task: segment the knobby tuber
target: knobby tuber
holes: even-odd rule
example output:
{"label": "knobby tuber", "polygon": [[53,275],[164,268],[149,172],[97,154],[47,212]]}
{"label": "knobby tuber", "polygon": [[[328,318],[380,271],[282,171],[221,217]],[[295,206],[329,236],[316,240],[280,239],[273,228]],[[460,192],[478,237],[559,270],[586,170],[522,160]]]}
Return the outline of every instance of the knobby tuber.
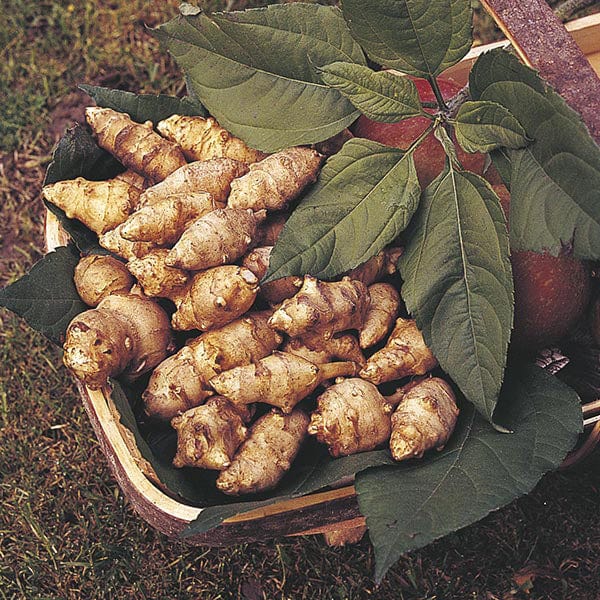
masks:
{"label": "knobby tuber", "polygon": [[330,454],[335,457],[344,456],[375,449],[389,440],[391,431],[391,415],[395,405],[382,396],[375,385],[358,378],[350,378],[335,384],[318,397],[318,409],[312,413],[308,433],[316,436],[318,440],[328,446]]}
{"label": "knobby tuber", "polygon": [[93,254],[81,258],[74,271],[74,282],[79,295],[88,306],[95,307],[108,295],[119,292],[128,293],[136,282],[127,269],[125,264],[111,256]]}
{"label": "knobby tuber", "polygon": [[131,214],[123,224],[121,231],[122,237],[132,241],[146,241],[161,245],[172,245],[177,242],[188,225],[197,219],[217,209],[225,206],[224,202],[215,201],[210,194],[203,192],[198,193],[177,193],[157,200],[142,207]]}
{"label": "knobby tuber", "polygon": [[177,469],[185,466],[215,470],[223,470],[230,466],[234,454],[242,442],[246,439],[248,432],[241,415],[234,405],[225,398],[216,396],[209,399],[204,405],[195,407],[172,419],[171,425],[177,432],[177,451],[172,463]]}
{"label": "knobby tuber", "polygon": [[340,282],[323,282],[311,276],[307,275],[299,292],[291,298],[284,301],[271,318],[270,322],[271,326],[286,333],[292,337],[299,337],[306,334],[319,335],[324,339],[330,338],[334,333],[350,329],[361,329],[370,303],[369,294],[366,286],[362,282],[345,277]]}
{"label": "knobby tuber", "polygon": [[214,118],[205,118],[197,116],[187,116],[173,115],[157,124],[157,130],[166,138],[178,144],[182,149],[187,159],[191,161],[201,161],[216,158],[225,157],[248,163],[253,163],[261,160],[267,156],[265,153],[252,149],[240,139],[232,135],[218,124]]}
{"label": "knobby tuber", "polygon": [[65,180],[47,185],[43,188],[43,195],[46,200],[64,211],[67,217],[79,220],[95,233],[102,234],[116,227],[127,219],[136,207],[140,197],[140,190],[129,183],[120,179],[113,179],[102,181],[91,181],[79,177],[73,180]]}
{"label": "knobby tuber", "polygon": [[131,274],[135,277],[147,296],[156,297],[170,298],[178,294],[188,283],[191,276],[187,271],[166,265],[166,259],[169,253],[169,249],[163,248],[159,248],[150,251],[141,257],[129,260],[127,264],[127,268]]}
{"label": "knobby tuber", "polygon": [[234,262],[246,252],[256,237],[258,224],[266,217],[266,210],[255,212],[249,209],[224,208],[215,210],[194,221],[183,233],[178,241],[168,254],[166,261],[168,265],[190,270],[202,270],[217,266]]}
{"label": "knobby tuber", "polygon": [[140,197],[140,208],[173,194],[202,192],[209,193],[216,202],[225,202],[230,192],[231,181],[241,176],[248,172],[248,166],[244,163],[228,158],[218,158],[205,161],[199,161],[187,164],[178,169],[159,183],[145,190]]}
{"label": "knobby tuber", "polygon": [[163,181],[169,174],[186,164],[186,160],[179,146],[165,139],[158,134],[154,132],[152,122],[148,121],[143,124],[136,123],[126,114],[117,112],[109,108],[90,107],[86,108],[86,119],[92,130],[99,146],[114,155],[123,165],[155,182]]}
{"label": "knobby tuber", "polygon": [[400,297],[397,291],[392,285],[385,283],[376,283],[369,286],[368,289],[371,302],[366,314],[364,323],[359,334],[360,347],[365,349],[375,345],[385,338],[393,327],[398,316],[400,305]]}
{"label": "knobby tuber", "polygon": [[335,359],[343,361],[351,361],[362,367],[366,362],[365,358],[360,348],[358,341],[354,335],[348,333],[337,335],[326,340],[322,339],[321,336],[306,336],[302,338],[292,338],[283,345],[282,350],[303,358],[315,364],[321,364],[329,362]]}
{"label": "knobby tuber", "polygon": [[209,379],[226,370],[255,362],[268,355],[281,344],[283,338],[268,326],[269,310],[247,314],[243,317],[219,328],[202,334],[190,342],[175,354],[164,361],[153,371],[147,388],[143,395],[146,413],[150,416],[166,420],[202,402],[213,392],[208,385]]}
{"label": "knobby tuber", "polygon": [[259,289],[257,277],[250,270],[234,265],[217,266],[197,273],[183,290],[171,297],[178,309],[172,316],[172,325],[174,329],[182,331],[196,329],[204,331],[224,325],[236,319],[249,310],[256,298]]}
{"label": "knobby tuber", "polygon": [[86,385],[94,389],[102,387],[109,377],[121,375],[130,380],[134,380],[152,369],[165,359],[171,346],[171,332],[167,315],[154,301],[136,294],[111,294],[101,301],[98,307],[81,313],[74,318],[67,329],[63,360],[66,366]]}
{"label": "knobby tuber", "polygon": [[366,365],[359,374],[360,377],[377,385],[412,375],[424,375],[437,366],[437,361],[433,354],[424,342],[422,334],[418,329],[414,320],[399,318],[384,348],[374,353],[368,360]]}
{"label": "knobby tuber", "polygon": [[297,403],[314,391],[325,380],[343,376],[356,375],[357,367],[352,361],[336,362],[316,365],[299,356],[283,352],[276,351],[253,364],[238,367],[225,371],[209,380],[209,384],[220,394],[237,404],[246,404],[261,402],[280,408],[284,413],[290,413]]}
{"label": "knobby tuber", "polygon": [[412,382],[394,394],[394,399],[401,401],[392,416],[392,431],[390,441],[390,448],[393,458],[398,461],[404,460],[415,457],[419,458],[428,450],[434,448],[441,450],[445,445],[453,432],[459,412],[453,391],[449,384],[442,379],[435,377]]}
{"label": "knobby tuber", "polygon": [[157,248],[156,244],[152,242],[135,242],[125,239],[121,234],[123,223],[113,229],[99,236],[99,244],[104,248],[128,261],[144,256],[149,252]]}
{"label": "knobby tuber", "polygon": [[324,157],[314,150],[307,147],[292,147],[271,155],[259,162],[250,165],[248,173],[232,182],[228,205],[237,208],[250,208],[254,210],[265,209],[269,211],[284,210],[308,185],[316,180],[322,161]]}
{"label": "knobby tuber", "polygon": [[309,418],[303,411],[296,409],[290,414],[282,414],[278,411],[274,410],[264,415],[254,423],[247,438],[236,453],[230,466],[219,474],[216,485],[219,490],[230,495],[236,495],[260,492],[274,488],[290,468],[306,436]]}

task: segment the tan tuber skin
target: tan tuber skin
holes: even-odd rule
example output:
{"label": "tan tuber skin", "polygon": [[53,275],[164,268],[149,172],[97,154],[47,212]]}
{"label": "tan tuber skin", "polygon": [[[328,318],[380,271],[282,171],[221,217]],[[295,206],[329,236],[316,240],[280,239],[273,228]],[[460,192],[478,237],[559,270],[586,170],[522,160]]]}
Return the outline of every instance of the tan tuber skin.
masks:
{"label": "tan tuber skin", "polygon": [[131,274],[135,277],[147,296],[169,298],[179,293],[183,290],[190,280],[191,276],[187,271],[180,269],[171,267],[166,264],[166,259],[169,253],[169,249],[165,248],[158,248],[151,251],[141,257],[130,260],[127,264],[127,268]]}
{"label": "tan tuber skin", "polygon": [[209,399],[204,405],[193,408],[172,419],[171,425],[177,432],[177,451],[172,463],[175,467],[180,468],[185,466],[215,470],[223,470],[230,466],[233,457],[240,444],[246,439],[248,432],[241,415],[233,404],[223,397],[217,396]]}
{"label": "tan tuber skin", "polygon": [[74,271],[74,282],[79,295],[84,302],[91,307],[95,307],[107,296],[113,293],[128,293],[136,282],[127,269],[126,265],[112,256],[93,254],[81,258]]}
{"label": "tan tuber skin", "polygon": [[360,348],[358,341],[354,335],[347,333],[324,340],[319,336],[307,336],[303,338],[293,338],[287,341],[282,348],[283,351],[303,358],[315,364],[322,364],[330,362],[334,359],[345,361],[351,361],[362,367],[366,364],[366,360]]}
{"label": "tan tuber skin", "polygon": [[166,313],[153,300],[134,294],[113,294],[108,296],[95,308],[77,315],[71,322],[66,333],[63,361],[79,380],[92,389],[97,389],[106,384],[108,377],[123,375],[126,379],[133,380],[152,369],[165,359],[171,347],[171,331]]}
{"label": "tan tuber skin", "polygon": [[226,397],[236,404],[266,403],[279,408],[286,413],[290,413],[297,403],[314,391],[325,380],[341,376],[354,375],[358,367],[352,362],[339,362],[316,365],[298,356],[283,352],[276,351],[253,364],[238,367],[224,372],[210,379],[209,384],[221,395]]}
{"label": "tan tuber skin", "polygon": [[292,147],[271,155],[259,162],[250,165],[249,173],[232,182],[228,205],[235,208],[250,208],[256,211],[263,209],[270,211],[285,210],[290,202],[299,196],[308,185],[316,181],[322,161],[324,157],[314,150],[306,147]]}
{"label": "tan tuber skin", "polygon": [[99,236],[99,244],[104,248],[128,261],[141,257],[147,254],[152,250],[156,249],[157,245],[152,242],[133,242],[122,237],[121,233],[123,225],[123,223],[115,228]]}
{"label": "tan tuber skin", "polygon": [[208,380],[226,370],[255,362],[268,355],[281,344],[282,338],[268,326],[269,311],[250,313],[220,328],[202,334],[190,342],[178,352],[161,363],[153,372],[146,390],[143,395],[146,413],[152,417],[167,420],[180,413],[200,404],[213,393],[208,384]]}
{"label": "tan tuber skin", "polygon": [[176,170],[163,181],[147,189],[140,197],[140,207],[155,203],[159,199],[167,197],[173,194],[180,194],[204,192],[210,194],[215,202],[225,202],[230,192],[231,183],[234,179],[243,175],[248,172],[248,166],[244,163],[228,158],[217,158],[212,160],[194,162],[185,165]]}
{"label": "tan tuber skin", "polygon": [[449,384],[442,379],[433,377],[412,382],[394,394],[394,398],[401,401],[392,417],[392,432],[390,440],[390,448],[393,458],[397,461],[422,457],[427,450],[434,448],[441,450],[447,442],[454,430],[459,412],[453,391]]}
{"label": "tan tuber skin", "polygon": [[140,194],[146,189],[152,185],[152,182],[147,178],[141,175],[130,169],[129,169],[112,178],[115,180],[123,181],[131,186],[137,190]]}
{"label": "tan tuber skin", "polygon": [[214,158],[225,157],[248,163],[253,163],[261,160],[267,156],[265,153],[250,148],[240,139],[232,135],[218,124],[216,120],[210,117],[206,119],[198,116],[187,116],[174,115],[158,123],[157,130],[166,138],[180,145],[187,159],[191,161],[201,161]]}
{"label": "tan tuber skin", "polygon": [[375,385],[358,378],[350,378],[335,384],[318,397],[318,409],[312,413],[308,433],[316,436],[319,441],[327,445],[332,456],[336,457],[349,455],[374,449],[388,441],[391,431],[391,414],[395,406],[382,396]]}
{"label": "tan tuber skin", "polygon": [[133,241],[148,241],[160,245],[172,245],[177,242],[188,225],[197,219],[217,209],[225,206],[225,202],[216,202],[209,193],[199,192],[201,193],[180,193],[171,195],[144,206],[130,215],[121,228],[121,235],[126,239]]}
{"label": "tan tuber skin", "polygon": [[368,291],[365,285],[358,281],[345,277],[340,282],[322,282],[311,276],[307,275],[299,292],[293,297],[284,301],[271,317],[270,324],[275,329],[283,331],[292,337],[300,337],[307,334],[314,335],[319,335],[324,339],[330,338],[334,333],[351,329],[361,329],[370,303]]}
{"label": "tan tuber skin", "polygon": [[274,488],[290,468],[306,436],[309,419],[305,413],[298,409],[287,415],[274,410],[264,415],[255,422],[248,437],[242,444],[229,467],[221,472],[216,482],[217,488],[225,494],[236,495],[261,492]]}
{"label": "tan tuber skin", "polygon": [[376,352],[368,359],[367,364],[359,373],[360,377],[377,385],[412,375],[423,375],[437,366],[437,361],[425,343],[421,333],[418,329],[414,320],[399,318],[384,348]]}
{"label": "tan tuber skin", "polygon": [[188,226],[168,255],[166,261],[168,265],[190,270],[202,270],[217,266],[234,262],[246,252],[257,236],[257,227],[266,216],[266,210],[255,212],[249,209],[224,208],[213,211],[196,220]]}
{"label": "tan tuber skin", "polygon": [[[275,305],[295,295],[301,287],[303,282],[302,278],[293,276],[289,276],[261,285],[259,295],[271,305]],[[255,248],[246,254],[242,261],[242,265],[247,268],[255,274],[260,281],[267,273],[270,257],[273,246],[264,246]]]}
{"label": "tan tuber skin", "polygon": [[97,234],[102,234],[114,228],[127,219],[130,214],[136,208],[140,195],[140,190],[127,182],[116,178],[104,181],[89,181],[80,177],[73,180],[64,180],[43,187],[43,195],[46,200],[63,210],[68,218],[76,218]]}
{"label": "tan tuber skin", "polygon": [[92,130],[99,146],[114,155],[122,164],[156,183],[163,180],[174,171],[186,164],[186,160],[179,146],[163,138],[153,131],[153,124],[149,121],[143,124],[136,123],[127,115],[107,108],[89,107],[86,110],[86,119]]}
{"label": "tan tuber skin", "polygon": [[394,325],[397,318],[400,307],[400,298],[398,292],[392,285],[385,283],[376,283],[371,285],[368,289],[371,300],[370,306],[366,314],[365,320],[359,334],[360,347],[365,349],[375,345],[386,337]]}
{"label": "tan tuber skin", "polygon": [[195,329],[206,331],[226,324],[236,319],[249,310],[256,298],[259,289],[257,277],[250,270],[234,265],[225,265],[206,270],[196,274],[186,288],[170,298],[175,302],[177,309],[172,318],[172,325],[175,330],[185,331]]}

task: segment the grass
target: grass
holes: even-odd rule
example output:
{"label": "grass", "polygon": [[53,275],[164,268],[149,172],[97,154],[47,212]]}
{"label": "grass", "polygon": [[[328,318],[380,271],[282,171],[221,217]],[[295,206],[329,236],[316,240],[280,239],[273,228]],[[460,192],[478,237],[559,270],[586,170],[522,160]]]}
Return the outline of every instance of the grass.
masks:
{"label": "grass", "polygon": [[[58,350],[8,312],[1,311],[0,322],[0,598],[49,599],[135,598],[284,599],[497,599],[524,598],[589,600],[600,597],[600,530],[599,525],[600,457],[596,455],[575,469],[546,476],[533,493],[472,526],[400,559],[378,589],[372,584],[373,554],[366,539],[351,548],[329,549],[318,536],[223,548],[190,548],[151,529],[132,510],[111,475]],[[39,191],[52,146],[73,115],[80,114],[84,96],[76,91],[76,83],[87,82],[138,91],[176,93],[182,90],[180,73],[142,26],[161,23],[177,13],[177,2],[152,3],[139,0],[73,3],[44,0],[7,0],[0,29],[0,285],[20,277],[41,255],[43,216]],[[497,34],[488,18],[478,12],[478,27],[486,41]]]}

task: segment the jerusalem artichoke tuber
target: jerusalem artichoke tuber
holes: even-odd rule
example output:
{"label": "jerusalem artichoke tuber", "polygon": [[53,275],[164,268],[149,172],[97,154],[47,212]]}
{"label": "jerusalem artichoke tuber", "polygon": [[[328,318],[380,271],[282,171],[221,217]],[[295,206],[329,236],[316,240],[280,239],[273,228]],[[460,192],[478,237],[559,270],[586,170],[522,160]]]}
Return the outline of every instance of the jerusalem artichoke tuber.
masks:
{"label": "jerusalem artichoke tuber", "polygon": [[412,382],[395,394],[396,399],[401,401],[392,417],[392,431],[390,441],[390,448],[393,458],[397,461],[415,457],[419,458],[429,449],[434,448],[441,450],[447,442],[453,432],[459,412],[452,389],[449,384],[442,379],[434,377]]}
{"label": "jerusalem artichoke tuber", "polygon": [[379,281],[387,275],[391,275],[397,272],[397,263],[399,258],[403,252],[403,248],[391,246],[386,248],[362,264],[348,272],[347,276],[351,278],[362,282],[367,286]]}
{"label": "jerusalem artichoke tuber", "polygon": [[157,245],[152,242],[135,242],[125,239],[121,234],[122,228],[122,224],[115,228],[99,236],[99,244],[104,248],[128,261],[141,257],[145,255],[152,250],[156,249]]}
{"label": "jerusalem artichoke tuber", "polygon": [[290,468],[306,436],[309,417],[302,411],[298,409],[286,415],[274,410],[264,415],[254,423],[248,436],[236,453],[229,467],[221,472],[216,482],[217,488],[226,494],[235,495],[260,492],[274,488]]}
{"label": "jerusalem artichoke tuber", "polygon": [[111,109],[96,107],[87,107],[86,112],[86,119],[92,130],[99,146],[114,155],[122,164],[138,173],[147,177],[156,183],[163,180],[171,173],[186,164],[186,160],[179,146],[163,138],[158,134],[154,132],[152,123],[148,121],[143,124],[136,123],[126,114],[117,112]]}
{"label": "jerusalem artichoke tuber", "polygon": [[362,367],[366,362],[365,358],[359,346],[358,341],[354,335],[347,333],[334,336],[326,340],[317,335],[300,338],[293,338],[287,341],[282,348],[283,351],[303,358],[315,364],[321,364],[329,362],[335,358],[342,361],[351,361]]}
{"label": "jerusalem artichoke tuber", "polygon": [[126,378],[132,380],[151,370],[165,358],[171,346],[171,334],[167,315],[155,302],[145,297],[131,294],[110,294],[95,308],[77,315],[68,326],[64,348],[64,364],[86,385],[95,389],[102,387],[109,377],[121,374]]}
{"label": "jerusalem artichoke tuber", "polygon": [[166,138],[178,144],[182,149],[187,159],[191,161],[200,161],[214,158],[225,157],[248,163],[254,163],[268,156],[262,152],[250,148],[240,139],[231,134],[210,117],[206,119],[198,116],[187,116],[173,115],[157,124],[157,130]]}
{"label": "jerusalem artichoke tuber", "polygon": [[168,266],[165,261],[169,253],[169,249],[163,248],[157,248],[149,252],[141,257],[130,260],[127,264],[127,268],[131,274],[135,276],[147,296],[169,298],[179,293],[187,284],[191,276],[187,271],[181,269]]}
{"label": "jerusalem artichoke tuber", "polygon": [[126,265],[112,256],[93,254],[81,258],[74,271],[74,282],[79,295],[84,302],[91,307],[95,307],[108,295],[118,292],[125,293],[129,292],[135,283],[134,279],[127,269]]}
{"label": "jerusalem artichoke tuber", "polygon": [[285,332],[292,337],[299,337],[308,333],[321,335],[323,339],[329,339],[334,333],[350,329],[360,329],[363,325],[365,316],[370,303],[368,291],[365,285],[358,281],[344,277],[340,282],[322,282],[311,276],[307,275],[301,288],[297,294],[291,298],[284,301],[271,318],[270,323],[272,327]]}
{"label": "jerusalem artichoke tuber", "polygon": [[256,237],[258,224],[266,217],[266,211],[253,212],[249,209],[224,208],[213,211],[196,220],[188,226],[167,256],[166,263],[171,266],[192,270],[201,270],[233,262],[243,255]]}
{"label": "jerusalem artichoke tuber", "polygon": [[360,347],[364,349],[375,345],[386,337],[394,325],[400,308],[400,298],[398,293],[392,285],[385,283],[376,283],[371,285],[368,289],[371,301],[363,326],[359,332]]}
{"label": "jerusalem artichoke tuber", "polygon": [[209,384],[220,394],[237,404],[246,404],[261,402],[280,408],[284,413],[290,413],[297,403],[314,391],[319,384],[326,380],[340,376],[354,375],[358,369],[354,362],[339,362],[316,365],[298,356],[283,352],[277,351],[253,364],[238,367],[225,371],[209,380]]}
{"label": "jerusalem artichoke tuber", "polygon": [[266,209],[270,211],[284,210],[292,200],[298,197],[307,186],[316,180],[323,158],[318,152],[306,147],[292,147],[271,155],[261,161],[251,165],[247,174],[233,181],[228,201],[228,205],[235,208],[251,208],[255,210]]}
{"label": "jerusalem artichoke tuber", "polygon": [[253,304],[259,289],[258,280],[252,272],[245,268],[233,265],[226,265],[213,268],[197,273],[182,291],[171,297],[177,306],[177,310],[172,317],[172,324],[174,329],[182,331],[196,329],[204,331],[225,325],[243,315]]}
{"label": "jerusalem artichoke tuber", "polygon": [[209,399],[204,405],[195,407],[172,419],[171,425],[177,432],[177,450],[173,462],[174,466],[180,468],[185,466],[216,470],[223,470],[230,466],[234,454],[242,442],[246,439],[248,432],[241,415],[233,404],[223,397],[217,396]]}
{"label": "jerusalem artichoke tuber", "polygon": [[437,366],[437,360],[424,342],[421,332],[417,328],[414,320],[399,318],[384,348],[374,353],[368,360],[366,365],[359,374],[360,377],[377,385],[412,375],[423,375]]}

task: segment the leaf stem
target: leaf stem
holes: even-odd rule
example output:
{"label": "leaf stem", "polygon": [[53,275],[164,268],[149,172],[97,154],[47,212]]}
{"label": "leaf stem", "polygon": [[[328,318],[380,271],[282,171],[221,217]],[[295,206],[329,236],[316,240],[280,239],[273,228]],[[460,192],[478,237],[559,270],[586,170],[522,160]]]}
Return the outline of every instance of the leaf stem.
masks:
{"label": "leaf stem", "polygon": [[448,108],[443,97],[436,78],[431,74],[427,79],[433,91],[439,106],[442,111],[447,111]]}
{"label": "leaf stem", "polygon": [[440,120],[436,117],[433,122],[433,123],[428,126],[426,130],[413,142],[411,144],[404,152],[407,154],[412,153],[421,143],[435,128],[437,124]]}

